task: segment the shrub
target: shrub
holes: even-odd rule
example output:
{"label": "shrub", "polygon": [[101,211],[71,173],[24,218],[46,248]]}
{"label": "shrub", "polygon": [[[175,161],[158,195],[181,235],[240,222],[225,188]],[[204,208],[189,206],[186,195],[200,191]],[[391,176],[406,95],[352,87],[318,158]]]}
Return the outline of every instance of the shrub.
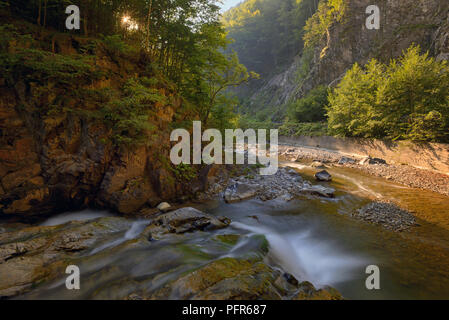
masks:
{"label": "shrub", "polygon": [[149,141],[148,134],[156,128],[151,123],[149,117],[154,114],[154,103],[167,104],[167,97],[161,94],[155,89],[144,85],[152,82],[146,78],[132,79],[128,80],[124,87],[122,97],[113,100],[104,106],[101,111],[102,115],[102,120],[112,129],[112,140],[115,145],[129,148],[144,144]]}
{"label": "shrub", "polygon": [[434,60],[426,53],[421,55],[419,47],[413,45],[397,60],[392,60],[389,65],[382,64],[373,59],[364,69],[356,64],[347,73],[339,85],[329,97],[328,119],[330,132],[335,135],[373,138],[406,139],[418,141],[434,141],[445,142],[449,141],[449,71],[447,62]]}
{"label": "shrub", "polygon": [[305,123],[285,122],[279,129],[279,134],[282,136],[323,136],[328,135],[327,127],[327,123],[323,122],[311,123]]}
{"label": "shrub", "polygon": [[299,122],[317,122],[324,121],[326,118],[325,113],[326,115],[325,107],[328,103],[328,91],[326,86],[319,86],[309,92],[307,96],[303,98],[290,103],[289,102],[288,109],[288,114],[290,119],[295,120]]}

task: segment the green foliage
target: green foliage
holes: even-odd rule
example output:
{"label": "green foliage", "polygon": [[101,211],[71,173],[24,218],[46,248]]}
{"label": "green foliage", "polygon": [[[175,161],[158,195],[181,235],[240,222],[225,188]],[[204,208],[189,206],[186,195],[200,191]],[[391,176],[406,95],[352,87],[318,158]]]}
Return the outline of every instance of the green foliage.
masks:
{"label": "green foliage", "polygon": [[304,37],[305,47],[314,47],[318,45],[326,35],[330,26],[335,22],[339,22],[343,21],[344,16],[347,6],[347,0],[321,0],[319,4],[317,12],[308,20],[304,28],[305,32]]}
{"label": "green foliage", "polygon": [[196,170],[193,166],[186,164],[182,163],[173,167],[170,167],[173,172],[175,175],[177,181],[182,182],[188,182],[193,180],[196,179],[198,174]]}
{"label": "green foliage", "polygon": [[135,56],[137,52],[137,48],[134,46],[132,46],[125,42],[120,35],[112,35],[110,36],[105,36],[102,41],[108,53],[112,58],[116,58],[121,56],[124,57]]}
{"label": "green foliage", "polygon": [[303,84],[307,77],[311,69],[314,55],[314,52],[312,48],[305,48],[302,54],[300,62],[300,65],[297,72],[297,79],[299,86],[299,87]]}
{"label": "green foliage", "polygon": [[385,65],[373,59],[365,68],[355,65],[349,70],[340,84],[329,97],[330,105],[328,109],[329,129],[334,135],[374,138],[405,139],[420,141],[449,141],[449,71],[447,62],[439,62],[429,57],[427,53],[421,55],[419,47],[412,46],[397,60],[392,60],[389,65]]}
{"label": "green foliage", "polygon": [[303,35],[303,28],[308,18],[316,11],[318,0],[247,0],[223,14],[223,22],[229,33],[228,37],[234,40],[229,47],[237,52],[243,64],[249,68],[263,75],[270,74],[280,69],[291,62],[294,56],[302,50],[303,44],[301,40]]}
{"label": "green foliage", "polygon": [[326,122],[305,123],[289,122],[285,122],[279,129],[279,134],[282,136],[324,136],[328,135],[327,124]]}
{"label": "green foliage", "polygon": [[220,132],[224,133],[224,130],[227,129],[236,128],[238,123],[238,119],[239,119],[238,115],[234,112],[235,102],[234,103],[227,101],[227,102],[219,104],[214,105],[211,111],[210,119],[208,123],[209,127],[214,128],[220,130]]}
{"label": "green foliage", "polygon": [[145,78],[127,80],[123,90],[122,96],[117,99],[113,99],[101,109],[102,119],[111,129],[111,137],[114,144],[121,147],[130,148],[145,144],[149,142],[148,135],[155,130],[155,126],[149,121],[149,117],[154,114],[154,103],[166,104],[167,100],[166,96],[162,95],[157,89],[146,86],[152,80]]}
{"label": "green foliage", "polygon": [[[30,88],[30,106],[35,107],[43,118],[62,112],[72,112],[102,122],[110,129],[110,139],[117,147],[130,148],[147,143],[154,131],[156,122],[155,105],[163,106],[170,105],[175,109],[175,121],[189,121],[200,118],[207,128],[207,121],[221,129],[234,126],[238,119],[234,112],[235,103],[226,90],[258,77],[254,72],[248,72],[235,53],[226,53],[227,40],[225,30],[220,21],[220,12],[215,0],[182,0],[160,1],[134,0],[80,0],[81,30],[69,32],[65,26],[65,8],[73,2],[69,0],[17,0],[13,1],[2,1],[10,8],[1,11],[18,27],[6,25],[0,27],[0,71],[7,85],[12,88],[21,80]],[[130,28],[126,21],[132,21],[134,27]]]}
{"label": "green foliage", "polygon": [[15,54],[5,54],[1,56],[1,67],[4,74],[11,78],[25,80],[32,82],[37,82],[41,83],[50,81],[67,86],[85,84],[101,77],[101,72],[93,65],[91,57],[83,56],[71,56],[56,54],[38,49],[19,49]]}
{"label": "green foliage", "polygon": [[299,122],[318,122],[326,120],[325,113],[325,107],[328,103],[328,90],[326,86],[318,86],[309,92],[305,97],[292,102],[288,106],[288,115],[290,119]]}
{"label": "green foliage", "polygon": [[277,125],[273,123],[270,119],[267,119],[262,121],[255,119],[252,117],[245,115],[241,115],[238,122],[238,127],[244,130],[249,129],[268,129],[266,130],[272,129],[276,129]]}

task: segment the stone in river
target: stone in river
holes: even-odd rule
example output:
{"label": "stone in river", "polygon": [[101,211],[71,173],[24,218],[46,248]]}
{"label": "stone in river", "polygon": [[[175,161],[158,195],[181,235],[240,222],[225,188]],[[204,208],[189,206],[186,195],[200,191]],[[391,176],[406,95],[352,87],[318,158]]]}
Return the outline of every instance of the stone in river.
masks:
{"label": "stone in river", "polygon": [[347,157],[343,157],[339,160],[338,164],[342,165],[347,164],[354,164],[356,162],[355,159],[354,159]]}
{"label": "stone in river", "polygon": [[171,206],[167,202],[164,202],[160,203],[157,207],[157,209],[161,211],[162,212],[166,212],[170,210]]}
{"label": "stone in river", "polygon": [[323,186],[319,185],[315,185],[313,186],[307,186],[301,190],[301,193],[307,194],[316,195],[324,197],[330,198],[334,197],[334,194],[335,190],[331,188],[327,188]]}
{"label": "stone in river", "polygon": [[315,174],[315,178],[319,181],[330,181],[332,180],[332,176],[325,170],[318,172]]}
{"label": "stone in river", "polygon": [[236,183],[236,184],[229,186],[226,190],[224,194],[224,197],[225,201],[229,203],[241,201],[247,199],[249,199],[255,196],[257,192],[257,187],[255,186],[244,183]]}

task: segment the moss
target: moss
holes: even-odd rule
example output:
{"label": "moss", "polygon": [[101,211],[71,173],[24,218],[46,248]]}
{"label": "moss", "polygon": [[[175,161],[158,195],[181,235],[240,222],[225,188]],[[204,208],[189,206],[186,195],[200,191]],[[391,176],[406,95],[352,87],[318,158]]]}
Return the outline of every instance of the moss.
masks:
{"label": "moss", "polygon": [[222,235],[218,235],[214,237],[214,239],[223,243],[234,246],[238,241],[240,238],[240,236],[235,234],[226,234]]}
{"label": "moss", "polygon": [[185,259],[202,259],[206,260],[207,259],[211,259],[211,256],[203,251],[201,246],[189,244],[180,244],[176,246],[176,249],[181,252],[184,256]]}
{"label": "moss", "polygon": [[268,241],[264,235],[255,235],[251,238],[259,242],[258,245],[260,252],[265,255],[266,254],[268,253],[269,249],[269,243]]}

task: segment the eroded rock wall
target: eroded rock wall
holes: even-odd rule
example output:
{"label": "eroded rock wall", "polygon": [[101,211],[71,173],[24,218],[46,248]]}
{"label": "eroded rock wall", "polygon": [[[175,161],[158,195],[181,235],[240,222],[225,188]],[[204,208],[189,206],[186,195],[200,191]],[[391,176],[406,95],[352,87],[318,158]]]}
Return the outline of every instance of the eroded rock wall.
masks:
{"label": "eroded rock wall", "polygon": [[[114,146],[111,142],[111,131],[103,122],[87,117],[84,111],[92,111],[99,106],[84,105],[84,100],[75,98],[67,92],[50,82],[49,86],[55,86],[54,91],[48,96],[40,97],[38,90],[26,77],[20,77],[12,83],[0,74],[0,216],[22,215],[26,216],[43,215],[89,207],[98,207],[111,209],[124,214],[135,212],[145,206],[154,207],[161,201],[176,200],[199,189],[202,184],[193,182],[186,186],[177,182],[174,174],[167,163],[170,149],[170,125],[181,105],[181,101],[174,92],[166,88],[158,88],[159,92],[169,98],[172,103],[165,105],[155,103],[149,120],[156,129],[157,134],[149,135],[147,145],[127,150]],[[101,47],[96,54],[96,63],[107,76],[91,83],[90,89],[97,89],[107,86],[112,88],[122,86],[127,77],[138,75],[145,66],[146,61],[114,61]],[[61,39],[56,39],[53,47],[61,54],[76,52],[82,40],[66,36]],[[65,99],[67,93],[66,106],[84,112],[67,112],[62,109],[49,115],[43,113],[41,108],[61,97]]]}

